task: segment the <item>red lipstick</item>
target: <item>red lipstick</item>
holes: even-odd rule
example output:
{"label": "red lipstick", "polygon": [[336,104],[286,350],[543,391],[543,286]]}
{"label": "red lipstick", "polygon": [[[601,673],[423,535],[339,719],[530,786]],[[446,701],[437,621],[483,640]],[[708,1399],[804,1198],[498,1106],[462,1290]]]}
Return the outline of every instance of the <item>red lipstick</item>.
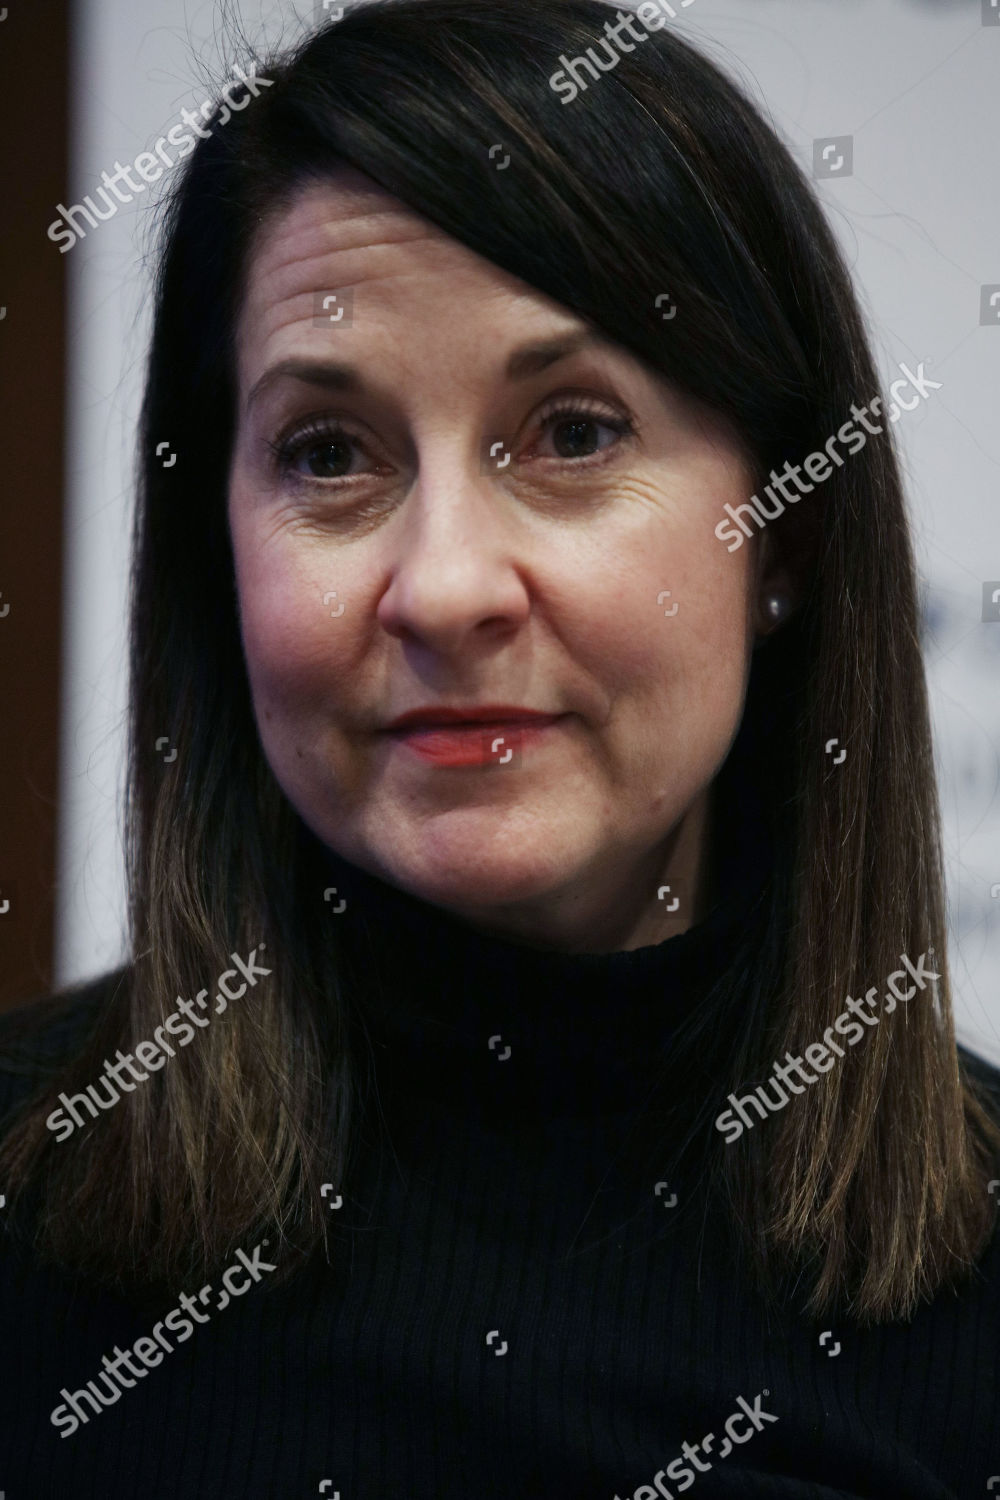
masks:
{"label": "red lipstick", "polygon": [[561,714],[545,714],[535,710],[503,704],[488,704],[461,708],[434,706],[412,710],[400,716],[388,726],[390,733],[424,760],[443,767],[502,766],[518,763],[522,750],[548,737],[554,725],[565,716]]}

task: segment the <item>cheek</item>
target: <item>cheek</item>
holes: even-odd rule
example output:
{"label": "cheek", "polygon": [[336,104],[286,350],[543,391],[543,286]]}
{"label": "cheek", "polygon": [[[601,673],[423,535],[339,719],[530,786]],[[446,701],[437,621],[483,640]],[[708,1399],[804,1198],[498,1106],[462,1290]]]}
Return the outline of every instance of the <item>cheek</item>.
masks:
{"label": "cheek", "polygon": [[629,669],[635,689],[632,713],[626,717],[632,737],[627,749],[636,785],[656,792],[655,805],[678,810],[712,779],[728,752],[743,716],[752,645],[748,615],[751,573],[746,557],[733,558],[720,543],[721,559],[711,549],[717,538],[675,536],[660,558],[646,562],[641,596],[629,611],[635,626],[630,640],[619,627],[621,649],[632,651]]}
{"label": "cheek", "polygon": [[749,662],[753,625],[752,609],[753,551],[749,545],[730,555],[698,513],[688,521],[679,518],[631,536],[607,554],[615,563],[591,568],[589,587],[580,587],[576,608],[577,640],[585,644],[588,658],[605,677],[610,673],[632,683],[646,699],[670,695],[680,687],[696,695],[691,706],[711,696],[723,712],[727,701],[741,693]]}
{"label": "cheek", "polygon": [[720,544],[721,559],[708,550],[700,538],[677,593],[677,615],[663,619],[660,634],[662,659],[671,684],[670,707],[682,717],[679,732],[693,747],[713,755],[718,740],[728,744],[742,717],[752,649],[751,574],[747,556],[735,561]]}
{"label": "cheek", "polygon": [[678,614],[664,623],[678,626],[678,653],[688,672],[696,672],[703,691],[730,694],[740,692],[748,670],[753,639],[753,552],[747,546],[736,556],[728,554],[722,544],[714,551],[715,536],[707,546],[703,538],[688,551],[680,587],[676,590]]}
{"label": "cheek", "polygon": [[330,690],[331,684],[348,679],[357,617],[341,591],[332,598],[336,583],[325,575],[319,551],[297,543],[288,536],[255,540],[235,528],[232,536],[242,641],[251,691],[260,716],[271,717],[271,706]]}

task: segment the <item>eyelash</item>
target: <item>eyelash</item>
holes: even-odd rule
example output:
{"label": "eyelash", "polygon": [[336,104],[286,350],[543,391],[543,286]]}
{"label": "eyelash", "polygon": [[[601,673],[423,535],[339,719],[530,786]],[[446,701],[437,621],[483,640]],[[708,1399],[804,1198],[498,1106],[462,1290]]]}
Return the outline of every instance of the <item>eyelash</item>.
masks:
{"label": "eyelash", "polygon": [[[344,440],[361,444],[361,435],[350,430],[338,419],[313,417],[287,435],[266,443],[283,478],[289,473],[299,455],[313,445],[328,445]],[[571,398],[552,398],[552,403],[543,407],[537,419],[542,424],[551,424],[576,418],[597,422],[613,430],[621,440],[637,435],[638,424],[634,417],[611,413],[595,399],[583,397]],[[306,483],[318,484],[326,487],[357,482],[370,476],[365,474],[322,477],[317,475],[296,474],[296,478]],[[608,448],[576,459],[555,457],[554,462],[570,465],[577,468],[600,464],[606,461],[604,455],[620,445],[611,443]]]}

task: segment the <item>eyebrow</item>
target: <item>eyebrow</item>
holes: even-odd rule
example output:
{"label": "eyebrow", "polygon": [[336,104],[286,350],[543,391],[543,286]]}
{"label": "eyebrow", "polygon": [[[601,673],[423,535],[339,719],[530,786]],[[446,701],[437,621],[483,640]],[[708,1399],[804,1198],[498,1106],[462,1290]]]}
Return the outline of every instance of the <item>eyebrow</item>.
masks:
{"label": "eyebrow", "polygon": [[[291,378],[305,383],[356,394],[364,390],[365,382],[357,368],[349,363],[297,358],[290,358],[279,362],[267,369],[255,383],[248,395],[246,403],[247,412],[264,390],[281,378]],[[582,329],[566,335],[524,345],[509,356],[504,377],[509,380],[522,380],[540,373],[553,364],[590,345],[610,347],[611,341],[594,329]]]}

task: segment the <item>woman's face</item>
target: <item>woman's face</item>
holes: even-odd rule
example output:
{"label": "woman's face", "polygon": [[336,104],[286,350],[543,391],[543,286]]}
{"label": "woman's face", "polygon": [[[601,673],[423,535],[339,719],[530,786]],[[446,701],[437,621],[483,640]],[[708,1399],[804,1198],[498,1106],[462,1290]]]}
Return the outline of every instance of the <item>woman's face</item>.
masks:
{"label": "woman's face", "polygon": [[[243,645],[260,740],[276,779],[310,830],[347,860],[490,931],[544,946],[593,951],[640,946],[667,936],[665,880],[683,893],[691,922],[710,786],[741,721],[765,555],[757,538],[731,554],[713,533],[725,503],[748,500],[754,481],[746,458],[724,427],[566,309],[472,253],[350,168],[300,191],[287,212],[264,226],[253,255],[238,330],[239,413],[228,492]],[[529,734],[512,721],[404,736],[388,726],[408,710],[503,704],[557,717]]]}

